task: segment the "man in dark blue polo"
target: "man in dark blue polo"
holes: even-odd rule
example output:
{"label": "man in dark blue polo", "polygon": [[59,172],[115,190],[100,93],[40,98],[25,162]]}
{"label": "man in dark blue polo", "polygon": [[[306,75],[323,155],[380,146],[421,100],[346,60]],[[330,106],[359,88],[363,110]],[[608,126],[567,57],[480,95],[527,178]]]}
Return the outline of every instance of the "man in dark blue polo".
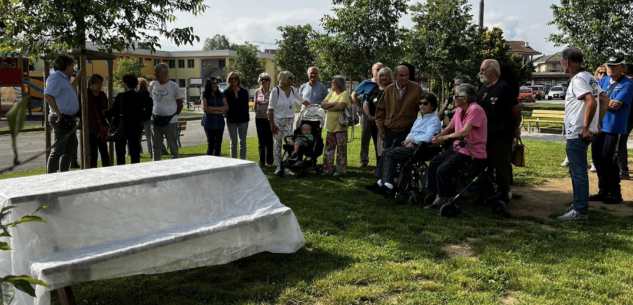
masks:
{"label": "man in dark blue polo", "polygon": [[618,152],[619,142],[628,140],[624,136],[627,132],[627,122],[631,106],[631,101],[633,97],[633,81],[628,78],[624,75],[626,63],[623,56],[616,55],[610,57],[608,62],[604,63],[607,67],[607,76],[600,79],[599,84],[609,99],[607,111],[602,122],[601,131],[594,139],[592,143],[592,157],[596,170],[599,181],[599,193],[589,196],[589,201],[601,201],[606,204],[614,204],[621,203],[623,200],[621,193],[620,178],[620,171],[618,163]]}
{"label": "man in dark blue polo", "polygon": [[50,111],[48,119],[54,134],[54,142],[47,163],[47,173],[63,172],[69,170],[73,145],[77,145],[75,139],[77,138],[71,134],[76,131],[76,116],[79,110],[79,103],[76,90],[77,83],[81,75],[80,70],[71,84],[70,78],[74,70],[74,59],[65,55],[59,55],[54,61],[53,66],[55,71],[47,80],[44,94],[47,102],[50,107]]}

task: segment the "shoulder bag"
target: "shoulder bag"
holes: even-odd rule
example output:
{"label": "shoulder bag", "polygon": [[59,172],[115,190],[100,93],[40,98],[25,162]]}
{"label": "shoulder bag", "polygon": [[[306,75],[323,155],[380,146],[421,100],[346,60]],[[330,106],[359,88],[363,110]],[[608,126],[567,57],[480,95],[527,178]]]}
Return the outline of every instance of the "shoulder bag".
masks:
{"label": "shoulder bag", "polygon": [[119,116],[118,125],[115,125],[114,122],[110,125],[107,136],[107,141],[115,141],[115,142],[120,140],[123,139],[124,135],[123,114],[123,95],[121,95],[120,106],[120,111]]}
{"label": "shoulder bag", "polygon": [[92,104],[94,109],[97,121],[99,128],[99,133],[97,136],[97,138],[104,142],[107,142],[108,131],[108,127],[105,127],[102,123],[99,110],[96,103],[95,104],[94,99],[91,99]]}

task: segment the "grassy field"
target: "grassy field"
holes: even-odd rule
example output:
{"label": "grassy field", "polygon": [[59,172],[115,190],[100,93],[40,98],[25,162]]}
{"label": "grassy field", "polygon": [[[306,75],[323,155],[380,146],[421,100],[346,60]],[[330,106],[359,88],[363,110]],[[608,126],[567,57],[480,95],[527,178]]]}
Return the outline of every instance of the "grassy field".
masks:
{"label": "grassy field", "polygon": [[[324,177],[311,172],[303,179],[274,177],[272,167],[263,169],[281,202],[293,209],[308,243],[296,253],[288,255],[266,254],[264,259],[247,258],[229,264],[156,275],[137,276],[92,282],[73,286],[78,304],[501,304],[633,304],[633,229],[631,218],[593,211],[587,223],[561,223],[551,218],[545,220],[529,217],[500,218],[490,213],[489,209],[473,203],[463,204],[464,214],[455,219],[442,218],[418,206],[408,205],[405,199],[385,200],[366,191],[363,187],[375,180],[370,174],[371,168],[357,169],[360,140],[356,139],[349,146],[349,170],[346,176]],[[526,141],[528,168],[515,170],[515,183],[543,183],[546,179],[566,177],[565,169],[559,167],[564,157],[564,143]],[[181,155],[186,157],[204,154],[206,146],[182,148]],[[257,160],[256,139],[248,139],[248,160]],[[453,250],[458,250],[464,255],[452,257]],[[227,155],[228,146],[225,142],[222,154]],[[560,202],[562,211],[569,202]],[[18,175],[38,174],[42,172],[30,172]],[[53,304],[60,304],[54,295]],[[511,204],[521,204],[520,198]],[[150,161],[146,154],[142,161]]]}

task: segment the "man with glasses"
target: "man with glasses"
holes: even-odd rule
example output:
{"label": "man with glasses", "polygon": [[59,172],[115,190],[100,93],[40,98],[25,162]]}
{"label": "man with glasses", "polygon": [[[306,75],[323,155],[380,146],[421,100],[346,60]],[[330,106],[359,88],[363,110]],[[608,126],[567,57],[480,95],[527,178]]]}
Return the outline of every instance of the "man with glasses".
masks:
{"label": "man with glasses", "polygon": [[498,62],[493,59],[487,59],[482,62],[480,73],[480,80],[483,83],[477,97],[477,103],[485,110],[488,122],[487,133],[487,143],[486,148],[488,161],[495,168],[496,177],[497,191],[501,194],[500,199],[507,203],[510,201],[510,186],[512,178],[511,151],[511,145],[513,138],[520,136],[521,108],[517,100],[517,94],[507,83],[500,79],[501,73],[501,68]]}
{"label": "man with glasses", "polygon": [[74,71],[74,59],[65,55],[59,55],[53,62],[55,73],[51,74],[46,83],[46,87],[44,93],[45,98],[50,107],[50,111],[48,121],[53,131],[54,137],[54,143],[51,150],[47,164],[47,173],[63,172],[69,171],[71,160],[71,156],[77,149],[77,138],[75,133],[76,121],[75,117],[79,110],[79,101],[77,95],[76,88],[81,76],[81,69],[71,84],[70,79]]}
{"label": "man with glasses", "polygon": [[[442,107],[438,113],[438,116],[441,121],[445,121],[443,125],[446,126],[449,124],[456,110],[457,109],[455,105],[454,96],[450,96],[444,103]],[[461,75],[454,77],[453,89],[462,84],[471,84],[471,78],[466,75]],[[449,119],[444,120],[446,116]]]}
{"label": "man with glasses", "polygon": [[[366,102],[367,96],[372,89],[377,86],[377,74],[384,66],[382,63],[378,62],[372,66],[372,79],[367,79],[360,83],[351,96],[352,100],[357,108],[359,117],[362,117],[363,111],[362,103]],[[367,167],[369,160],[369,145],[371,138],[371,119],[365,117],[362,121],[361,143],[360,160],[360,167]],[[362,102],[357,98],[362,94]]]}
{"label": "man with glasses", "polygon": [[[317,67],[310,67],[307,71],[309,81],[299,87],[299,94],[303,99],[308,101],[314,105],[320,105],[324,101],[328,94],[328,89],[324,84],[319,81],[319,71]],[[302,110],[303,108],[306,106],[302,106]]]}
{"label": "man with glasses", "polygon": [[584,221],[588,219],[589,189],[589,182],[587,170],[587,149],[595,135],[599,133],[599,127],[607,105],[604,94],[594,76],[581,67],[583,60],[583,53],[578,48],[567,48],[562,53],[561,64],[565,72],[570,74],[570,79],[565,98],[565,115],[564,119],[567,139],[566,152],[569,162],[569,170],[572,180],[574,196],[572,205],[568,208],[566,213],[557,219],[564,221]]}
{"label": "man with glasses", "polygon": [[594,137],[592,144],[592,159],[595,166],[598,179],[599,193],[589,196],[589,201],[601,201],[606,204],[614,204],[621,203],[623,200],[621,193],[620,178],[620,170],[618,164],[618,149],[620,141],[626,141],[625,135],[627,131],[627,121],[631,106],[631,100],[633,97],[633,81],[624,76],[625,66],[626,63],[623,56],[613,55],[605,64],[607,67],[607,76],[600,78],[599,85],[609,99],[608,104],[608,108],[602,121],[601,132]]}

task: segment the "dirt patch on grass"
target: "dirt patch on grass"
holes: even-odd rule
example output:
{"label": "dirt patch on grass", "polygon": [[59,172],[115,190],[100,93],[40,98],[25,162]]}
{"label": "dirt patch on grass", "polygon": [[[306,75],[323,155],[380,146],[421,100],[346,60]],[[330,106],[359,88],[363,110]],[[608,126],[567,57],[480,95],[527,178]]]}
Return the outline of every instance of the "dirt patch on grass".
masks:
{"label": "dirt patch on grass", "polygon": [[[510,213],[517,216],[533,216],[541,218],[546,218],[552,214],[563,214],[573,200],[573,193],[572,189],[571,178],[553,179],[542,185],[530,185],[519,187],[513,187],[513,192],[522,195],[522,199],[512,200],[508,208]],[[620,216],[629,216],[633,215],[633,180],[625,180],[621,182],[622,196],[625,201],[623,203],[614,205],[607,205],[600,202],[590,202],[590,210],[596,210],[605,211]],[[590,194],[594,194],[598,192],[598,180],[595,173],[589,173],[590,183]]]}
{"label": "dirt patch on grass", "polygon": [[476,258],[472,249],[469,245],[459,244],[461,245],[447,245],[442,247],[443,251],[447,253],[448,257],[451,259],[457,257],[463,257]]}
{"label": "dirt patch on grass", "polygon": [[506,305],[512,305],[519,304],[519,301],[513,296],[514,294],[513,292],[509,292],[505,297],[500,300],[500,303]]}

